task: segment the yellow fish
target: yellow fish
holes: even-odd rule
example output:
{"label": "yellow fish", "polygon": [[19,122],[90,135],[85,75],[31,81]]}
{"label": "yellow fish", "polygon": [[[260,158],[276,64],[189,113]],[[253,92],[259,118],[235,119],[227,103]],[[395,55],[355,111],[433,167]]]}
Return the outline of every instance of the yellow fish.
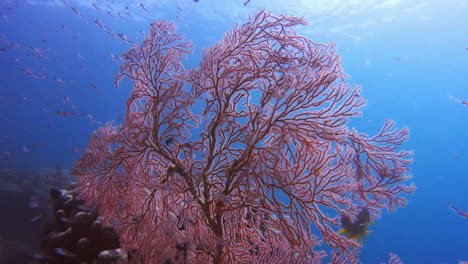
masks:
{"label": "yellow fish", "polygon": [[345,215],[341,215],[341,220],[342,228],[338,232],[339,235],[345,233],[346,237],[349,238],[355,239],[358,241],[364,241],[366,235],[372,232],[367,230],[367,228],[370,224],[374,224],[371,221],[369,209],[363,208],[357,217],[357,220],[353,223],[350,217]]}

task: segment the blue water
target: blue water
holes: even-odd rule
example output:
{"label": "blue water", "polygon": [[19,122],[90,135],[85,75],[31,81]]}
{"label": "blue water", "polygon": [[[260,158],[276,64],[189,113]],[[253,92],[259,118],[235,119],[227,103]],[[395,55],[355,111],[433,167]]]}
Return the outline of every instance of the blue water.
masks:
{"label": "blue water", "polygon": [[[411,180],[418,186],[415,194],[408,197],[409,205],[392,213],[386,213],[371,226],[372,233],[366,238],[361,257],[362,263],[379,263],[387,260],[390,252],[396,253],[404,263],[455,263],[468,260],[468,219],[461,217],[447,206],[448,202],[468,211],[468,107],[448,97],[452,96],[468,101],[468,0],[431,1],[377,0],[345,1],[292,1],[252,0],[244,6],[244,0],[156,1],[141,1],[151,14],[146,13],[137,2],[68,0],[4,1],[0,1],[0,48],[8,48],[0,53],[0,151],[2,155],[1,169],[17,169],[53,167],[69,168],[80,155],[79,149],[86,149],[90,134],[105,122],[121,119],[125,112],[125,101],[131,91],[129,81],[124,81],[119,89],[114,86],[114,78],[119,66],[108,54],[121,55],[133,45],[112,38],[92,21],[97,19],[117,33],[122,33],[138,44],[143,38],[140,30],[147,32],[152,19],[168,19],[176,24],[179,31],[194,42],[194,52],[185,63],[187,68],[196,66],[200,60],[202,49],[212,45],[222,38],[225,31],[247,20],[249,15],[263,8],[277,15],[284,13],[305,18],[310,24],[296,28],[299,32],[317,42],[336,42],[346,74],[350,75],[350,83],[362,86],[362,94],[367,101],[363,117],[351,119],[350,125],[362,132],[373,134],[380,129],[385,119],[392,118],[398,125],[410,127],[411,138],[403,148],[415,151]],[[44,79],[36,78],[26,74],[21,68],[43,75]],[[81,113],[77,116],[60,116],[57,111]],[[71,11],[73,6],[87,22]],[[122,12],[122,18],[106,5]],[[103,10],[97,10],[90,3],[94,3]],[[99,123],[93,121],[87,114],[92,115]],[[32,49],[39,50],[43,57]]]}

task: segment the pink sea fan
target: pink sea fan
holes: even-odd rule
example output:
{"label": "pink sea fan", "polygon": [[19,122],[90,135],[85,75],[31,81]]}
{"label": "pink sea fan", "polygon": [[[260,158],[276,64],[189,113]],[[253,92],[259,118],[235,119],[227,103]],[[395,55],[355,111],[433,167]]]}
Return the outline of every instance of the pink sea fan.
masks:
{"label": "pink sea fan", "polygon": [[151,24],[151,32],[142,44],[123,55],[123,63],[116,79],[116,85],[125,76],[133,82],[133,91],[127,102],[126,118],[120,127],[108,123],[93,134],[87,152],[74,164],[74,172],[79,178],[79,191],[88,204],[98,208],[107,223],[113,225],[120,235],[123,247],[142,263],[319,263],[327,254],[316,247],[326,242],[332,249],[331,258],[344,263],[356,263],[360,243],[337,234],[340,214],[355,217],[362,208],[368,208],[374,217],[385,208],[391,211],[406,204],[404,194],[414,192],[414,187],[401,184],[408,179],[411,152],[398,150],[410,134],[407,128],[397,129],[391,120],[387,120],[379,133],[373,138],[346,127],[349,118],[359,116],[364,101],[360,95],[360,88],[348,85],[333,44],[318,44],[298,34],[291,27],[306,24],[303,19],[285,16],[276,17],[262,10],[244,24],[229,31],[219,43],[205,50],[199,67],[190,71],[183,68],[182,59],[191,51],[192,43],[183,40],[169,21],[157,21]]}

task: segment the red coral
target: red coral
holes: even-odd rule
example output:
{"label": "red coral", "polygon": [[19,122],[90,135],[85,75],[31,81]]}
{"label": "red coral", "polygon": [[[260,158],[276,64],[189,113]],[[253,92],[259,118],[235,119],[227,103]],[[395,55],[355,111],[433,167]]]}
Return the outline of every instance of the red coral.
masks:
{"label": "red coral", "polygon": [[181,61],[191,50],[191,43],[183,39],[168,21],[156,21],[151,26],[151,33],[140,47],[135,47],[123,56],[125,62],[117,75],[116,85],[123,76],[133,81],[133,91],[127,102],[127,113],[124,123],[118,127],[108,124],[94,133],[87,151],[75,164],[74,171],[79,177],[79,189],[88,203],[98,208],[108,223],[113,225],[121,236],[125,250],[136,249],[140,258],[146,263],[317,263],[327,254],[315,248],[323,241],[333,248],[332,258],[343,263],[357,261],[357,242],[337,234],[340,214],[354,216],[365,206],[375,217],[384,208],[392,210],[407,203],[402,194],[413,192],[414,187],[400,184],[407,179],[411,152],[396,150],[408,138],[408,129],[396,129],[389,119],[377,136],[371,137],[346,128],[349,117],[359,116],[364,103],[359,88],[348,85],[333,44],[318,44],[296,33],[291,27],[306,23],[302,19],[284,16],[277,17],[261,11],[248,22],[226,33],[224,39],[204,52],[200,67],[191,71],[184,70]]}

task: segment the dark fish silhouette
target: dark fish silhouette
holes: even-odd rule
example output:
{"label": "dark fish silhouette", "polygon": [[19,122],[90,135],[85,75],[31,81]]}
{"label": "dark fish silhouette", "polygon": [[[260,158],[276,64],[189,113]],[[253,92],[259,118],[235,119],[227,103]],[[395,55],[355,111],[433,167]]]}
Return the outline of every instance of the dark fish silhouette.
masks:
{"label": "dark fish silhouette", "polygon": [[371,231],[368,231],[367,228],[371,223],[371,217],[370,213],[368,209],[364,208],[357,216],[357,220],[353,223],[351,218],[346,215],[341,215],[341,220],[342,228],[338,231],[338,235],[339,234],[345,233],[346,237],[349,238],[355,239],[359,241],[364,240],[367,234],[371,233]]}

